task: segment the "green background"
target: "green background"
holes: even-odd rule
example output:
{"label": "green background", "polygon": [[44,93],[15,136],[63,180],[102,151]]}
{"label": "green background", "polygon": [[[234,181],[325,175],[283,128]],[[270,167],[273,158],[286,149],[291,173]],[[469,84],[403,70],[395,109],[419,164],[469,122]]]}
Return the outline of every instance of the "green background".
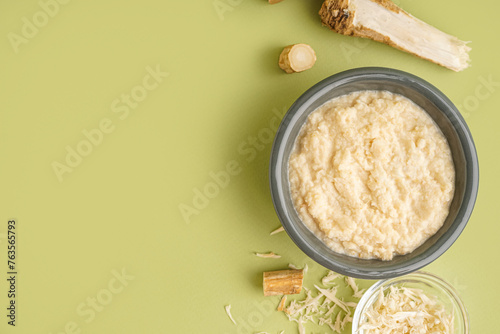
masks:
{"label": "green background", "polygon": [[[480,192],[472,218],[461,237],[443,256],[425,268],[451,282],[459,291],[469,311],[473,333],[494,333],[493,319],[499,314],[498,265],[500,227],[497,216],[499,180],[498,134],[500,91],[499,4],[491,0],[481,2],[479,9],[469,1],[403,0],[396,2],[417,17],[472,44],[472,67],[459,74],[378,43],[342,36],[322,27],[317,13],[322,3],[316,0],[289,0],[270,6],[265,0],[143,1],[74,1],[59,5],[59,9],[33,37],[14,48],[10,40],[14,33],[21,37],[25,16],[30,22],[42,10],[37,0],[2,1],[0,5],[0,204],[0,277],[6,275],[6,228],[8,219],[17,219],[18,246],[17,327],[6,326],[7,280],[0,280],[0,333],[197,333],[296,332],[296,326],[282,315],[269,309],[279,298],[264,299],[261,289],[261,271],[285,268],[290,263],[311,268],[304,285],[311,286],[327,271],[304,255],[284,233],[268,236],[279,224],[271,202],[267,173],[271,145],[265,135],[299,95],[321,79],[347,69],[364,66],[385,66],[412,72],[437,86],[459,107],[474,136],[480,160]],[[64,173],[61,183],[53,169],[54,162],[65,163],[67,145],[74,149],[86,138],[81,131],[97,128],[103,119],[109,119],[114,127],[71,172]],[[287,76],[276,64],[281,48],[292,43],[308,43],[317,51],[317,65],[305,72]],[[113,101],[141,85],[149,67],[157,68],[169,73],[124,120],[110,108]],[[189,224],[180,213],[180,204],[191,205],[196,192],[212,182],[211,174],[225,169],[230,161],[237,161],[239,174],[231,176],[229,184],[215,192],[204,208],[189,217]],[[78,313],[79,306],[98,296],[107,303],[94,317]],[[256,258],[252,253],[271,251],[283,255],[277,260]],[[239,327],[230,323],[222,307],[230,303]],[[114,275],[124,269],[129,277],[119,290]]]}

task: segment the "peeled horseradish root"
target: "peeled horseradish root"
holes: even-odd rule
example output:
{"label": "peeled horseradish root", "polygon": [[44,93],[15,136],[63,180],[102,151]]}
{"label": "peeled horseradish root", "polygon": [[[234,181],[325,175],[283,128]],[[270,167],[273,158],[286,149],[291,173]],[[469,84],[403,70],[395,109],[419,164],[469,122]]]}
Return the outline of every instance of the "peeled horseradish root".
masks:
{"label": "peeled horseradish root", "polygon": [[469,54],[470,48],[465,43],[454,36],[447,34],[407,13],[389,0],[325,0],[319,14],[324,25],[341,34],[366,38],[381,42],[458,72],[465,69],[469,66]]}
{"label": "peeled horseradish root", "polygon": [[300,72],[306,70],[310,68],[315,64],[316,60],[316,55],[313,49],[309,45],[305,44],[296,44],[285,47],[280,55],[279,60],[279,66],[287,73],[291,73]]}

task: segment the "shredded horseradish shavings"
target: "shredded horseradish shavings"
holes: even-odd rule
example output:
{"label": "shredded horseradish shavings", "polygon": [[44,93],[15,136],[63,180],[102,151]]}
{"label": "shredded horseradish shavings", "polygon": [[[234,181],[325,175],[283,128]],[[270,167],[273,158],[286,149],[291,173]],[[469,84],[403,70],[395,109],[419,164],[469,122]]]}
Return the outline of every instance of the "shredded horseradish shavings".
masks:
{"label": "shredded horseradish shavings", "polygon": [[446,312],[444,305],[438,302],[437,297],[426,295],[422,290],[412,288],[391,286],[388,293],[384,294],[382,287],[379,292],[377,300],[366,313],[366,317],[367,321],[360,327],[364,334],[425,334],[430,333],[449,334],[453,334],[453,325],[454,319],[452,314]]}
{"label": "shredded horseradish shavings", "polygon": [[[343,276],[330,271],[322,280],[322,284],[329,287],[324,288],[314,285],[314,291],[303,287],[306,294],[305,298],[301,300],[292,300],[284,310],[289,320],[298,323],[299,334],[305,334],[305,323],[312,322],[322,326],[326,326],[337,333],[341,333],[344,329],[347,323],[352,322],[352,316],[357,303],[350,301],[346,301],[337,297],[338,285],[333,283],[334,280]],[[353,278],[348,285],[359,294],[359,290]]]}
{"label": "shredded horseradish shavings", "polygon": [[[292,269],[296,270],[301,269],[295,265],[291,263],[289,263],[288,266],[291,270]],[[308,269],[308,265],[306,263],[303,268],[303,274],[305,275],[307,273]]]}
{"label": "shredded horseradish shavings", "polygon": [[280,227],[270,233],[270,235],[273,235],[284,231],[284,230],[283,226]]}
{"label": "shredded horseradish shavings", "polygon": [[332,271],[329,271],[327,275],[322,278],[322,284],[326,286],[327,285],[331,284],[334,280],[340,277],[341,277],[341,275],[336,273]]}
{"label": "shredded horseradish shavings", "polygon": [[230,304],[225,306],[225,310],[228,316],[232,322],[236,325],[236,323],[233,317],[232,318],[231,310],[231,306]]}
{"label": "shredded horseradish shavings", "polygon": [[279,311],[283,311],[286,303],[287,297],[287,295],[283,295],[283,297],[281,299],[277,309]]}
{"label": "shredded horseradish shavings", "polygon": [[281,258],[281,256],[276,254],[272,252],[268,252],[270,253],[256,253],[254,254],[258,257],[265,258]]}
{"label": "shredded horseradish shavings", "polygon": [[355,282],[354,278],[346,276],[345,279],[346,284],[352,288],[354,294],[352,295],[356,298],[361,298],[364,292],[365,292],[364,288],[363,290],[359,290],[359,289]]}

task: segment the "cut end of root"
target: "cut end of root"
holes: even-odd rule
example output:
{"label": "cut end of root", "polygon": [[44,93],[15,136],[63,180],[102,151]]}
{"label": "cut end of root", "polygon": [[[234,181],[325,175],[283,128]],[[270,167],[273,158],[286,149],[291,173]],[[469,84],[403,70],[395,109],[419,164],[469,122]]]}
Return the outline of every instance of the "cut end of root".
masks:
{"label": "cut end of root", "polygon": [[279,58],[279,66],[287,73],[292,73],[304,71],[310,68],[315,64],[316,60],[316,55],[313,49],[309,45],[305,44],[293,44],[295,45],[290,45],[284,48]]}

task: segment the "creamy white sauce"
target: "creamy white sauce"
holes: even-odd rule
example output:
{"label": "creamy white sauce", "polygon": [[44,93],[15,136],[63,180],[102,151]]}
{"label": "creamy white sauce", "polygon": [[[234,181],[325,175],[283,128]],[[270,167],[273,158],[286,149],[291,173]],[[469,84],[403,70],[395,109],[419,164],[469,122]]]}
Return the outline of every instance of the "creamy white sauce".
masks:
{"label": "creamy white sauce", "polygon": [[410,253],[436,232],[442,225],[448,214],[450,203],[453,197],[455,174],[450,149],[443,134],[427,113],[407,98],[384,91],[362,91],[339,97],[328,102],[313,112],[301,130],[289,161],[289,178],[292,196],[296,209],[304,223],[334,251],[362,258],[392,259],[394,255]]}

